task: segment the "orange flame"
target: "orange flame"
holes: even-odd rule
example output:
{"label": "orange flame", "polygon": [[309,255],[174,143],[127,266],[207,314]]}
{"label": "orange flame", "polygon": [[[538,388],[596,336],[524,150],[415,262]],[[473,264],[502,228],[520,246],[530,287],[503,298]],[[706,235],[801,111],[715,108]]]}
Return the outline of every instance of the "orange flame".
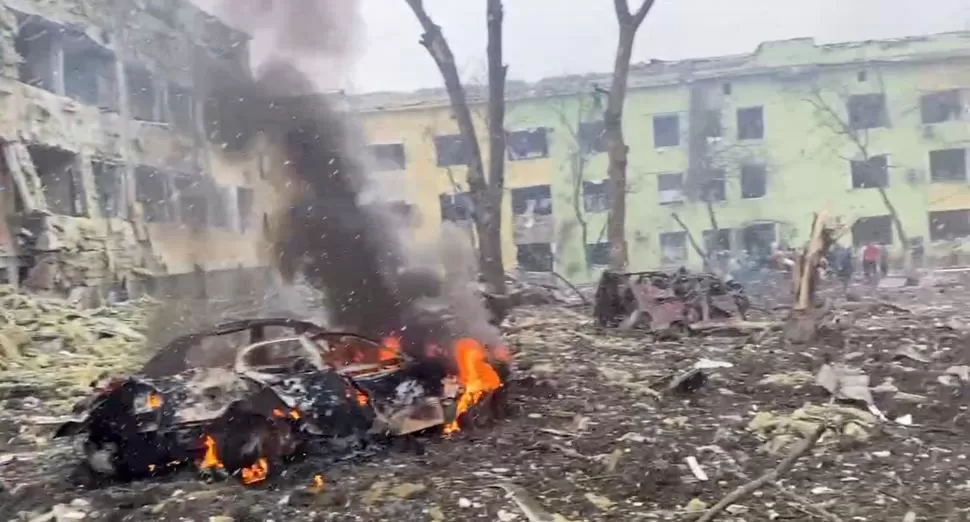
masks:
{"label": "orange flame", "polygon": [[268,476],[269,467],[267,458],[259,458],[256,463],[251,466],[241,470],[241,476],[243,484],[250,485],[265,480]]}
{"label": "orange flame", "polygon": [[317,474],[313,477],[313,481],[309,488],[312,491],[319,491],[323,489],[325,485],[325,481],[322,475]]}
{"label": "orange flame", "polygon": [[298,420],[302,417],[299,411],[295,409],[288,411],[290,412],[285,412],[282,410],[277,408],[272,410],[272,414],[276,417],[281,418],[289,417],[294,420]]}
{"label": "orange flame", "polygon": [[356,399],[357,403],[361,406],[366,406],[369,402],[368,396],[364,393],[358,390],[356,390]]}
{"label": "orange flame", "polygon": [[202,469],[219,469],[223,468],[223,464],[219,458],[216,449],[216,441],[212,436],[208,434],[204,436],[203,442],[206,449],[202,459],[198,466]]}
{"label": "orange flame", "polygon": [[380,362],[393,361],[400,357],[401,347],[401,341],[399,337],[394,336],[390,336],[383,339],[378,354],[378,358]]}
{"label": "orange flame", "polygon": [[457,379],[463,390],[457,401],[456,408],[455,420],[444,427],[444,432],[447,434],[459,431],[458,418],[486,396],[486,394],[501,387],[502,383],[500,378],[494,369],[487,361],[488,354],[485,347],[476,340],[469,338],[461,338],[454,344],[458,372]]}
{"label": "orange flame", "polygon": [[153,392],[148,394],[147,401],[147,406],[151,409],[158,409],[163,405],[164,401],[161,395]]}

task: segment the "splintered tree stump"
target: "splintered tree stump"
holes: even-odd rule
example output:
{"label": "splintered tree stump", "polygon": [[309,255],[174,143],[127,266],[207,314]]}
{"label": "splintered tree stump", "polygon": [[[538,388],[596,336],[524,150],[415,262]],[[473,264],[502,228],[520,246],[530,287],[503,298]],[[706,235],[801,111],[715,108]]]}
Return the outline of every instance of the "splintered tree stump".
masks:
{"label": "splintered tree stump", "polygon": [[790,343],[797,344],[806,344],[816,340],[818,329],[818,317],[810,311],[804,310],[793,310],[791,315],[786,322],[784,328],[784,336]]}
{"label": "splintered tree stump", "polygon": [[810,240],[799,257],[792,273],[794,302],[791,314],[786,322],[784,330],[785,337],[790,343],[801,344],[813,341],[817,336],[818,326],[827,310],[816,306],[815,293],[819,280],[819,269],[830,248],[835,242],[840,231],[826,226],[827,211],[814,215]]}

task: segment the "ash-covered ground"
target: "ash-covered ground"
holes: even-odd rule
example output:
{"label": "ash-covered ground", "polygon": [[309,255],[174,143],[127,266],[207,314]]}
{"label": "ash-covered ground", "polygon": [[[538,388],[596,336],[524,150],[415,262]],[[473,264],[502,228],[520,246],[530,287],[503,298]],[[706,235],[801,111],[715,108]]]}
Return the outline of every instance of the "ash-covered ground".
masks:
{"label": "ash-covered ground", "polygon": [[[64,345],[65,355],[49,357],[38,366],[29,352],[0,372],[3,407],[0,424],[0,513],[5,520],[259,521],[266,520],[529,520],[520,503],[545,512],[545,520],[691,520],[734,488],[775,467],[794,442],[824,419],[836,427],[788,473],[722,513],[718,520],[965,520],[970,510],[970,476],[966,372],[970,372],[970,276],[936,276],[917,288],[884,290],[854,289],[859,298],[848,301],[829,288],[822,293],[835,299],[822,341],[806,346],[786,346],[777,330],[657,338],[641,333],[600,330],[582,307],[554,306],[515,309],[502,332],[515,355],[516,381],[509,386],[512,415],[491,425],[467,429],[449,439],[436,436],[340,461],[313,456],[288,468],[283,477],[250,489],[235,482],[205,483],[190,470],[162,479],[87,490],[71,481],[76,459],[69,445],[49,441],[50,416],[62,414],[83,391],[81,365],[123,372],[137,366],[149,351],[131,349],[94,356]],[[888,420],[881,421],[861,406],[831,404],[829,393],[814,383],[815,372],[829,360],[862,369],[870,378],[874,403]],[[663,379],[699,363],[708,367],[709,382],[693,392],[667,393]],[[755,290],[751,301],[765,311],[758,319],[781,319],[788,312],[776,301]],[[685,461],[694,456],[706,480],[699,479]],[[316,474],[324,478],[323,487],[312,486]]]}

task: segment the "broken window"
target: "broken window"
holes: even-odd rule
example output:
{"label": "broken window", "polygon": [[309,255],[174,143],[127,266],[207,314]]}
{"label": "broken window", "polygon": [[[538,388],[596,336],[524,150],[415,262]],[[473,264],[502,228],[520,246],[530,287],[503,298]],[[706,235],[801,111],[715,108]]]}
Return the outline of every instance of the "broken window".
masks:
{"label": "broken window", "polygon": [[608,181],[603,181],[598,183],[583,181],[583,203],[585,212],[607,212],[610,208],[608,188]]}
{"label": "broken window", "polygon": [[201,176],[185,175],[177,175],[174,181],[179,194],[179,201],[180,219],[182,223],[196,230],[201,230],[209,224],[209,188]]}
{"label": "broken window", "polygon": [[141,205],[145,222],[165,223],[173,221],[173,214],[170,202],[172,191],[169,182],[169,176],[153,167],[142,165],[135,168],[136,183],[136,200]]}
{"label": "broken window", "polygon": [[239,222],[240,232],[244,233],[250,229],[252,225],[253,212],[254,206],[254,189],[245,187],[237,187],[237,196],[236,196],[239,215]]}
{"label": "broken window", "polygon": [[213,186],[211,190],[211,196],[209,199],[209,221],[212,227],[221,228],[231,228],[231,222],[230,217],[236,213],[230,211],[231,205],[233,201],[230,194],[230,189],[227,187]]}
{"label": "broken window", "polygon": [[131,118],[142,121],[160,121],[158,107],[158,99],[153,74],[142,66],[127,65],[125,71]]}
{"label": "broken window", "polygon": [[879,216],[863,217],[856,220],[852,226],[852,230],[853,244],[858,247],[873,242],[883,244],[892,244],[893,240],[892,218],[888,215]]}
{"label": "broken window", "polygon": [[766,167],[763,165],[755,165],[749,164],[741,166],[741,197],[747,199],[764,197],[766,193]]}
{"label": "broken window", "polygon": [[606,152],[605,131],[605,125],[603,120],[599,120],[588,122],[580,122],[578,128],[578,135],[580,152],[585,155]]}
{"label": "broken window", "polygon": [[118,109],[118,98],[117,81],[114,56],[112,52],[93,42],[86,34],[76,31],[66,31],[63,33],[64,87],[65,95],[82,103],[113,111]]}
{"label": "broken window", "polygon": [[741,108],[737,110],[738,140],[759,140],[764,138],[764,120],[763,107],[755,107]]}
{"label": "broken window", "polygon": [[955,89],[951,90],[941,91],[926,94],[921,97],[920,104],[922,124],[932,124],[961,119],[963,113],[963,109],[960,90]]}
{"label": "broken window", "polygon": [[849,122],[850,127],[854,129],[868,129],[888,126],[888,120],[886,106],[885,95],[881,93],[854,95],[850,96],[847,105]]}
{"label": "broken window", "polygon": [[947,149],[930,151],[929,155],[931,182],[966,181],[967,177],[967,154],[966,149]]}
{"label": "broken window", "polygon": [[729,251],[732,247],[732,229],[725,228],[723,229],[718,229],[716,235],[714,230],[704,230],[702,233],[702,239],[704,244],[705,252],[709,253],[717,251]]}
{"label": "broken window", "polygon": [[122,170],[122,164],[94,161],[92,164],[93,174],[101,217],[123,217],[127,216]]}
{"label": "broken window", "polygon": [[406,166],[405,150],[402,143],[390,143],[386,144],[372,144],[368,146],[368,152],[373,161],[375,171],[383,171],[404,170]]}
{"label": "broken window", "polygon": [[586,255],[587,265],[590,267],[604,267],[609,265],[610,261],[611,246],[609,242],[598,242],[600,243],[588,244],[586,246]]}
{"label": "broken window", "polygon": [[657,176],[658,184],[658,197],[660,204],[665,204],[678,203],[684,201],[684,181],[682,172],[674,174],[661,174]]}
{"label": "broken window", "polygon": [[531,243],[529,244],[520,244],[516,245],[517,250],[516,255],[518,270],[529,272],[551,272],[553,269],[553,261],[552,248],[550,243]]}
{"label": "broken window", "polygon": [[701,135],[706,138],[717,138],[722,136],[721,113],[719,110],[710,110],[702,112],[701,116],[702,119],[701,124]]}
{"label": "broken window", "polygon": [[679,117],[677,114],[670,115],[654,116],[653,119],[654,144],[655,148],[670,147],[678,146],[680,142]]}
{"label": "broken window", "polygon": [[860,189],[879,187],[885,187],[889,186],[888,167],[887,155],[877,155],[871,157],[867,160],[861,161],[853,160],[850,162],[852,183],[853,188]]}
{"label": "broken window", "polygon": [[450,135],[434,136],[434,143],[438,167],[443,167],[461,165],[467,165],[467,153],[464,141],[460,135]]}
{"label": "broken window", "polygon": [[50,211],[56,214],[72,216],[85,216],[87,212],[83,188],[75,154],[63,150],[35,145],[28,147],[30,156],[42,185],[42,189],[47,206]]}
{"label": "broken window", "polygon": [[747,226],[743,230],[742,237],[745,249],[751,258],[764,260],[770,257],[772,252],[772,245],[777,240],[776,231],[776,227],[774,223],[758,223]]}
{"label": "broken window", "polygon": [[456,222],[473,220],[474,212],[473,200],[468,192],[454,194],[443,194],[439,196],[439,200],[442,220]]}
{"label": "broken window", "polygon": [[709,202],[717,202],[726,200],[726,186],[725,177],[723,171],[715,171],[710,173],[711,178],[705,181],[702,187],[702,196],[704,201]]}
{"label": "broken window", "polygon": [[956,210],[933,212],[929,212],[930,228],[930,237],[931,241],[944,241],[970,237],[970,210],[963,209]]}
{"label": "broken window", "polygon": [[169,110],[174,128],[190,135],[195,134],[195,101],[190,89],[174,84],[169,84],[168,89],[168,100]]}
{"label": "broken window", "polygon": [[508,160],[515,161],[544,158],[548,157],[549,153],[547,129],[543,127],[532,129],[515,131],[507,133],[507,141],[506,145],[508,153]]}
{"label": "broken window", "polygon": [[535,186],[511,189],[512,209],[513,214],[520,215],[528,214],[543,215],[548,215],[552,214],[552,202],[550,185],[538,185]]}
{"label": "broken window", "polygon": [[682,232],[670,232],[668,233],[661,233],[659,237],[662,261],[662,265],[676,265],[683,264],[687,258],[687,240],[686,233]]}
{"label": "broken window", "polygon": [[61,72],[58,54],[59,44],[57,40],[61,28],[54,24],[33,16],[18,17],[19,29],[15,41],[15,49],[22,58],[19,68],[19,79],[24,83],[53,92],[58,92],[57,84],[58,78]]}

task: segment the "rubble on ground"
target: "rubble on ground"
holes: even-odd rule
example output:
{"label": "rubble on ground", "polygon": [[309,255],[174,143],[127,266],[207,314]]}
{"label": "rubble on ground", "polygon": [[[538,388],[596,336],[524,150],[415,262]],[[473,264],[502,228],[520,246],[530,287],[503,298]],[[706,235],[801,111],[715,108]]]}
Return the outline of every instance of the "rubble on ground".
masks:
{"label": "rubble on ground", "polygon": [[[42,439],[42,427],[9,397],[4,415],[21,421],[32,435],[0,438],[0,510],[18,522],[58,512],[84,513],[86,520],[379,520],[692,520],[732,490],[774,468],[793,444],[823,423],[829,428],[817,446],[796,462],[790,473],[731,506],[718,520],[803,520],[823,509],[843,520],[961,520],[970,504],[970,454],[965,443],[970,417],[966,397],[970,358],[970,296],[965,277],[944,290],[932,286],[889,289],[854,287],[860,306],[846,307],[839,289],[820,288],[819,296],[832,301],[830,319],[816,342],[796,346],[785,342],[781,330],[768,328],[727,334],[716,330],[692,338],[653,336],[597,327],[591,311],[558,304],[515,308],[501,327],[514,359],[516,380],[508,385],[513,417],[444,438],[417,438],[413,447],[368,454],[336,463],[313,457],[297,463],[265,487],[244,490],[234,484],[206,484],[190,476],[89,490],[78,489],[70,479],[71,448]],[[817,376],[827,364],[837,378],[866,376],[871,397],[862,402],[832,391]],[[789,312],[775,285],[764,285],[769,293],[753,295],[752,321],[778,322]],[[67,359],[52,360],[47,385],[30,390],[35,398],[50,394]],[[669,385],[700,371],[706,378],[680,390],[668,390]],[[4,386],[19,377],[5,372]]]}

